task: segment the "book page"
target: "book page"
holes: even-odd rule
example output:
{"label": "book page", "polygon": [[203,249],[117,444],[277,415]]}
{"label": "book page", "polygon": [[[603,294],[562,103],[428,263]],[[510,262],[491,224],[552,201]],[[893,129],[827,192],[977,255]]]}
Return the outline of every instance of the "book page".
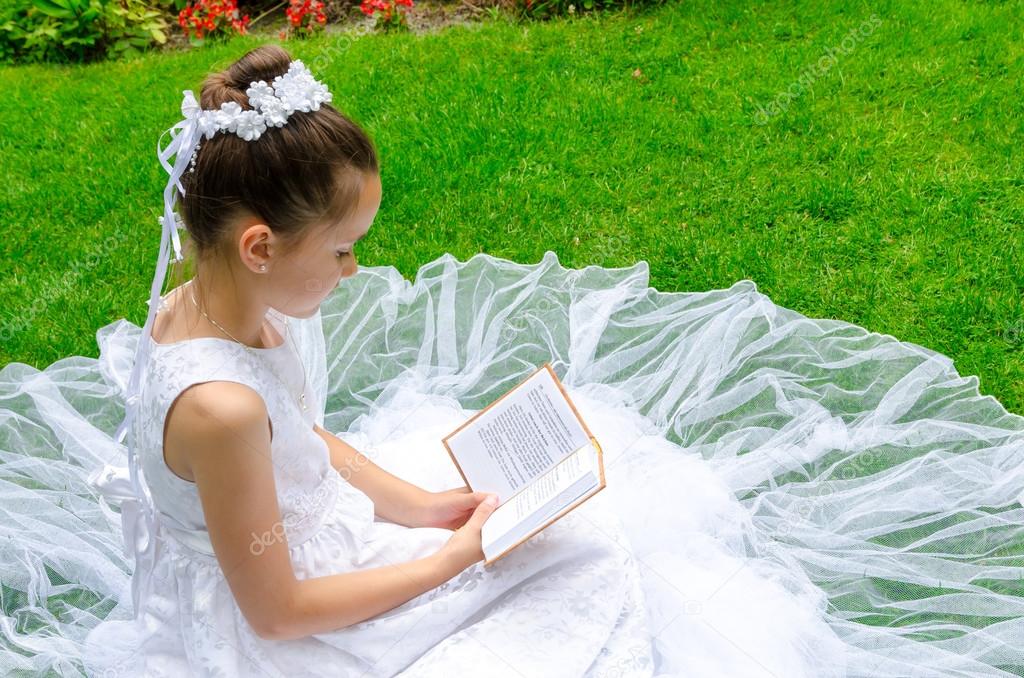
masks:
{"label": "book page", "polygon": [[578,498],[580,479],[594,477],[596,451],[589,441],[520,492],[503,503],[494,510],[482,527],[481,535],[483,544],[491,544],[543,509],[548,509],[541,518],[546,519],[565,508]]}
{"label": "book page", "polygon": [[589,443],[589,438],[548,368],[542,368],[520,384],[463,428],[445,440],[474,491],[494,492],[503,501],[544,473],[571,452]]}

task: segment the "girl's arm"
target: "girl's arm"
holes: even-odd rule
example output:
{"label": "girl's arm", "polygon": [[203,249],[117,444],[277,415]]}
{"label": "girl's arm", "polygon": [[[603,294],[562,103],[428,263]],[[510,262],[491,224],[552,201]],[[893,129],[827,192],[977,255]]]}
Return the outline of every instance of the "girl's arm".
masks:
{"label": "girl's arm", "polygon": [[184,452],[185,460],[197,486],[213,550],[241,612],[257,635],[266,639],[291,639],[342,628],[380,614],[442,584],[479,558],[478,532],[471,549],[442,548],[435,554],[408,562],[301,580],[295,576],[277,500],[267,411],[260,395],[245,385],[233,382],[213,381],[191,386],[175,401],[167,420],[166,441]]}
{"label": "girl's arm", "polygon": [[330,451],[332,466],[341,474],[344,479],[370,497],[374,504],[376,514],[392,522],[411,527],[420,526],[423,522],[421,516],[430,500],[431,493],[388,472],[375,464],[360,452],[332,434],[314,424],[314,430],[327,444]]}

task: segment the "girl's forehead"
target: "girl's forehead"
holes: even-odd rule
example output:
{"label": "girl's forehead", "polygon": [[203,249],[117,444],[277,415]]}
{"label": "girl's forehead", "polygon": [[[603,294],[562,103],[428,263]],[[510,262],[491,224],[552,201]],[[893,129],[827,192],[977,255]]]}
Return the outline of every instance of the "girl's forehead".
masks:
{"label": "girl's forehead", "polygon": [[348,234],[343,237],[347,237],[349,239],[342,241],[346,244],[351,244],[359,240],[366,235],[369,229],[370,225],[368,225],[364,228],[362,228],[360,232],[354,236],[352,234]]}
{"label": "girl's forehead", "polygon": [[353,220],[352,215],[349,218],[342,221],[330,223],[327,226],[320,229],[317,240],[322,241],[329,241],[341,245],[354,243],[367,234],[370,225],[360,225]]}

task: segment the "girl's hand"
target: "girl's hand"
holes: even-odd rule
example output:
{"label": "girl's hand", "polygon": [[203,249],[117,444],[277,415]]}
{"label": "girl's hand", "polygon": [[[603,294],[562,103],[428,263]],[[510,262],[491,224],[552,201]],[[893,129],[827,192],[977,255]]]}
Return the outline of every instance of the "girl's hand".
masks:
{"label": "girl's hand", "polygon": [[438,527],[452,530],[456,530],[465,525],[476,508],[490,494],[483,492],[473,492],[468,488],[464,486],[439,492],[428,492],[419,512],[419,516],[415,526],[430,527]]}
{"label": "girl's hand", "polygon": [[497,495],[491,495],[488,499],[479,503],[463,526],[459,527],[437,553],[445,571],[454,576],[477,562],[485,559],[485,555],[482,549],[482,526],[493,512],[498,504]]}

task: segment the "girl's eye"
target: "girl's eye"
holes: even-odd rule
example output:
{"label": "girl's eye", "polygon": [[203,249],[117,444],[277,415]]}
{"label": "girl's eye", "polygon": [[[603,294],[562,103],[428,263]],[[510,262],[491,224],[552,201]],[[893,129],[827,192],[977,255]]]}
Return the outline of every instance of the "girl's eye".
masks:
{"label": "girl's eye", "polygon": [[352,252],[348,251],[339,251],[335,253],[338,258],[342,258],[345,256],[350,254]]}

